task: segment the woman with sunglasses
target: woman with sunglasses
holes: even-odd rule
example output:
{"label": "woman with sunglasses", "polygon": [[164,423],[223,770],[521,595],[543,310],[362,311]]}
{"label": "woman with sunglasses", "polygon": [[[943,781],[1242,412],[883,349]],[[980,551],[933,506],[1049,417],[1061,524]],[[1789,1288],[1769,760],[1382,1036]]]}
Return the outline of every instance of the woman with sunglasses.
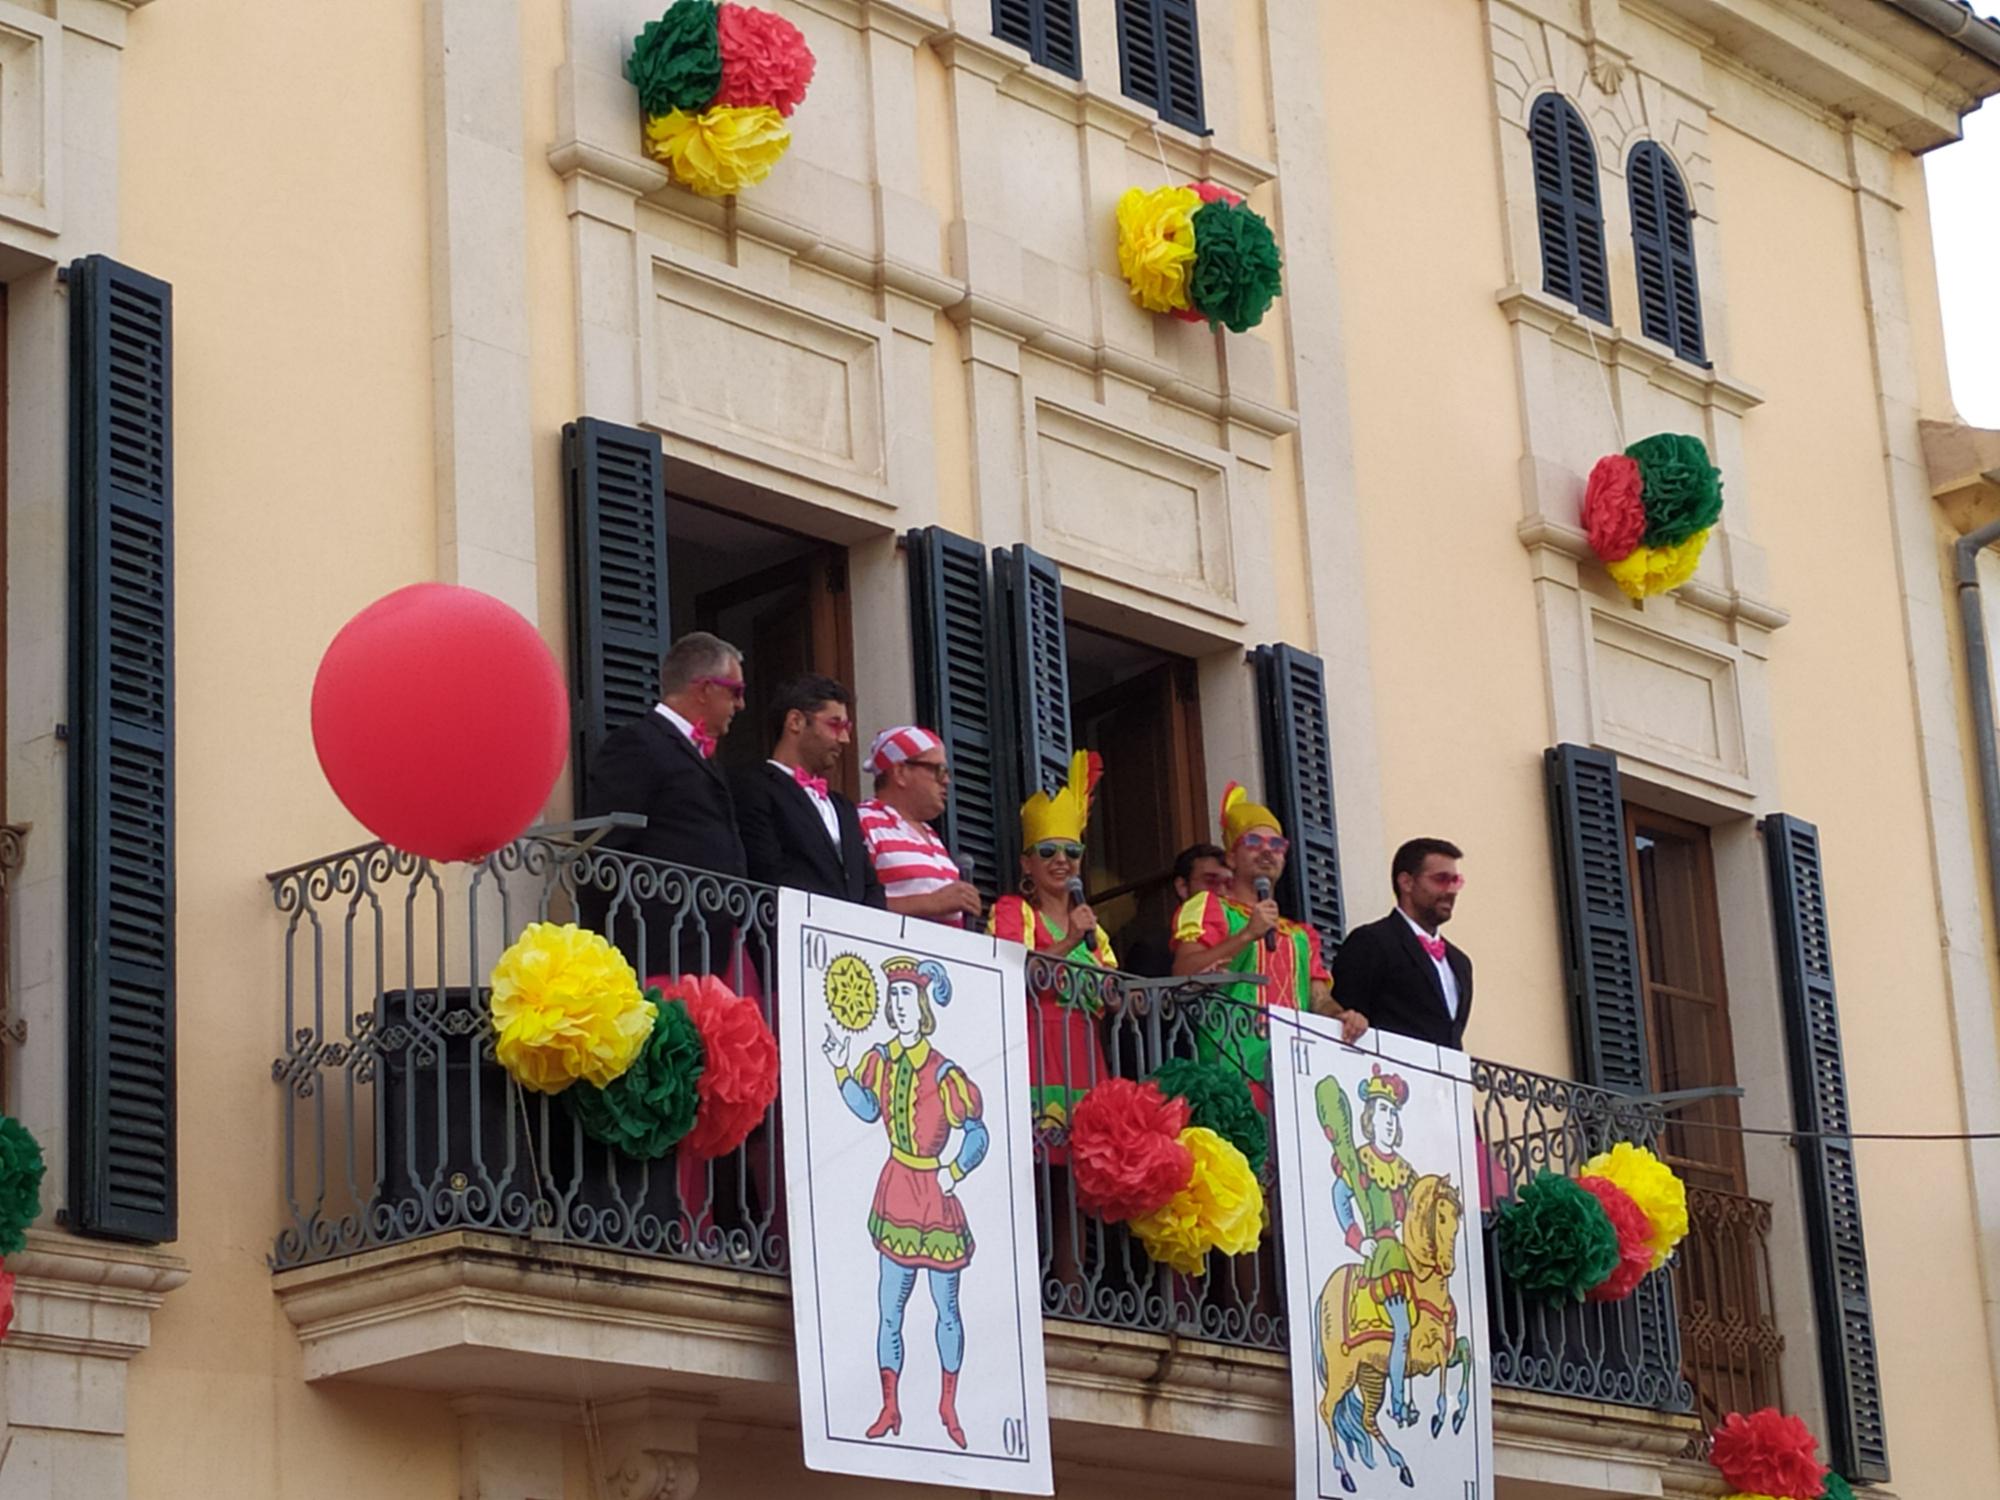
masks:
{"label": "woman with sunglasses", "polygon": [[[1082,898],[1083,839],[1092,794],[1102,772],[1101,759],[1094,753],[1079,751],[1072,758],[1069,782],[1052,797],[1039,791],[1021,807],[1021,893],[1001,896],[992,909],[987,929],[994,935],[1073,962],[1114,969],[1117,959],[1090,906]],[[1030,1058],[1030,1100],[1035,1131],[1048,1162],[1059,1166],[1068,1160],[1062,1141],[1073,1104],[1108,1072],[1095,1020],[1102,1003],[1095,994],[1066,1003],[1051,992],[1034,995]]]}

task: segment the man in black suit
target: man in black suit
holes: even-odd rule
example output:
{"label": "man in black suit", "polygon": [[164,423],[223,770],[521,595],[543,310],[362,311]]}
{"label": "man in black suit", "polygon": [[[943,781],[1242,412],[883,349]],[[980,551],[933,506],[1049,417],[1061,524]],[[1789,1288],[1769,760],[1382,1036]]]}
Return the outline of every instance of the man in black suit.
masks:
{"label": "man in black suit", "polygon": [[[744,700],[743,658],[736,648],[712,634],[693,632],[674,642],[661,664],[661,700],[650,713],[609,733],[587,768],[586,807],[591,816],[630,811],[648,818],[644,828],[614,830],[601,846],[727,877],[745,877],[748,863],[731,792],[710,757]],[[584,922],[612,938],[644,976],[667,972],[677,949],[680,971],[727,974],[736,944],[728,919],[696,920],[692,902],[638,901],[623,888],[612,896],[590,891],[582,901]]]}
{"label": "man in black suit", "polygon": [[1458,868],[1460,848],[1443,839],[1419,838],[1403,843],[1392,860],[1392,884],[1398,905],[1387,916],[1349,931],[1332,965],[1335,995],[1343,1005],[1364,1011],[1378,1029],[1460,1049],[1473,997],[1472,962],[1464,952],[1441,937],[1440,928],[1450,920],[1464,879]]}
{"label": "man in black suit", "polygon": [[752,879],[880,908],[887,906],[851,801],[827,785],[852,737],[852,693],[829,676],[808,675],[782,685],[774,698],[767,727],[772,744],[771,758],[738,774],[731,783]]}

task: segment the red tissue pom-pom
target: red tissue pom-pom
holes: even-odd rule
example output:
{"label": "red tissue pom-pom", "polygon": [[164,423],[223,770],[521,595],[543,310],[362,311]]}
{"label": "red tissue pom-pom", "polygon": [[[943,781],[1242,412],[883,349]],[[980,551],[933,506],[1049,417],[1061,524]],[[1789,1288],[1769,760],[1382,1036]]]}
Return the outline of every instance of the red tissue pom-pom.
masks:
{"label": "red tissue pom-pom", "polygon": [[1156,1085],[1112,1078],[1097,1085],[1076,1105],[1070,1124],[1071,1167],[1079,1204],[1084,1211],[1110,1221],[1123,1221],[1158,1211],[1189,1182],[1193,1172],[1193,1154],[1177,1138],[1188,1127],[1190,1112],[1185,1099],[1165,1097]]}
{"label": "red tissue pom-pom", "polygon": [[1806,1500],[1823,1495],[1827,1467],[1816,1460],[1817,1441],[1802,1419],[1767,1407],[1747,1416],[1732,1412],[1713,1432],[1710,1461],[1733,1490]]}
{"label": "red tissue pom-pom", "polygon": [[1578,1179],[1579,1185],[1599,1199],[1618,1236],[1619,1262],[1606,1279],[1586,1294],[1589,1301],[1617,1301],[1629,1297],[1652,1268],[1651,1223],[1645,1212],[1627,1191],[1608,1178],[1592,1175]]}
{"label": "red tissue pom-pom", "polygon": [[728,106],[772,106],[788,118],[803,100],[814,73],[815,59],[800,30],[787,19],[770,12],[726,2],[719,8],[718,31],[722,62],[721,84],[715,103]]}
{"label": "red tissue pom-pom", "polygon": [[1642,500],[1643,482],[1638,462],[1621,454],[1602,457],[1594,466],[1588,478],[1582,506],[1582,520],[1591,548],[1603,562],[1616,562],[1628,556],[1643,540],[1647,524]]}
{"label": "red tissue pom-pom", "polygon": [[0,1269],[0,1340],[4,1340],[10,1330],[15,1314],[14,1292],[15,1288],[15,1278],[12,1273]]}
{"label": "red tissue pom-pom", "polygon": [[703,1069],[697,1084],[699,1107],[693,1127],[679,1145],[701,1159],[723,1156],[739,1147],[767,1112],[779,1089],[777,1042],[755,1001],[737,995],[714,976],[686,976],[678,980],[654,978],[647,982],[660,987],[667,1002],[681,999],[700,1036],[704,1051]]}
{"label": "red tissue pom-pom", "polygon": [[[1241,195],[1212,182],[1197,182],[1186,185],[1202,199],[1204,204],[1220,201],[1239,205],[1244,201]],[[1176,319],[1194,323],[1204,323],[1208,321],[1206,315],[1192,308],[1175,309],[1170,315]]]}

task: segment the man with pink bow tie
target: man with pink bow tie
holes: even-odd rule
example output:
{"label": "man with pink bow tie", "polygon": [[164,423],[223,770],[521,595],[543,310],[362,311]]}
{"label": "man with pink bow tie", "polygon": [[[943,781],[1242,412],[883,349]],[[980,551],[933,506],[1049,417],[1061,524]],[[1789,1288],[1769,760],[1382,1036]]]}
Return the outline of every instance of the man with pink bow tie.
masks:
{"label": "man with pink bow tie", "polygon": [[751,879],[881,908],[886,901],[864,841],[854,805],[828,784],[853,736],[852,693],[844,684],[826,676],[808,675],[783,684],[774,696],[767,727],[772,744],[770,759],[735,776],[732,786]]}
{"label": "man with pink bow tie", "polygon": [[1473,996],[1473,972],[1470,957],[1441,936],[1441,928],[1450,921],[1465,880],[1459,868],[1462,851],[1444,839],[1420,838],[1403,843],[1392,860],[1392,886],[1398,904],[1385,918],[1353,928],[1344,939],[1332,968],[1334,993],[1342,1004],[1364,1010],[1378,1029],[1461,1049]]}

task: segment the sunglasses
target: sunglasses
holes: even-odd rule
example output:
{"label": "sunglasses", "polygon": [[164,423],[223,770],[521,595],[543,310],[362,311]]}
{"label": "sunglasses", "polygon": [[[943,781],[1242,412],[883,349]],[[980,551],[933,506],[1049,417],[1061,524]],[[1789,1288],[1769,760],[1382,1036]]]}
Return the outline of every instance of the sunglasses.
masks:
{"label": "sunglasses", "polygon": [[903,763],[909,767],[929,772],[941,783],[948,783],[952,776],[945,763],[922,760],[911,760]]}
{"label": "sunglasses", "polygon": [[1461,874],[1446,874],[1433,872],[1423,877],[1426,883],[1441,891],[1456,891],[1465,887],[1466,877]]}
{"label": "sunglasses", "polygon": [[1044,841],[1032,846],[1031,852],[1039,859],[1050,860],[1060,855],[1074,862],[1080,860],[1084,853],[1084,846],[1079,843],[1064,841]]}
{"label": "sunglasses", "polygon": [[828,733],[837,735],[850,731],[853,727],[853,722],[850,718],[842,716],[828,716],[822,718],[818,721]]}
{"label": "sunglasses", "polygon": [[728,678],[713,676],[704,676],[693,679],[697,686],[711,686],[720,688],[729,693],[736,702],[743,703],[745,695],[745,681],[740,678]]}
{"label": "sunglasses", "polygon": [[1250,833],[1243,836],[1239,841],[1240,846],[1253,851],[1266,850],[1275,854],[1283,854],[1288,850],[1290,841],[1285,836]]}

